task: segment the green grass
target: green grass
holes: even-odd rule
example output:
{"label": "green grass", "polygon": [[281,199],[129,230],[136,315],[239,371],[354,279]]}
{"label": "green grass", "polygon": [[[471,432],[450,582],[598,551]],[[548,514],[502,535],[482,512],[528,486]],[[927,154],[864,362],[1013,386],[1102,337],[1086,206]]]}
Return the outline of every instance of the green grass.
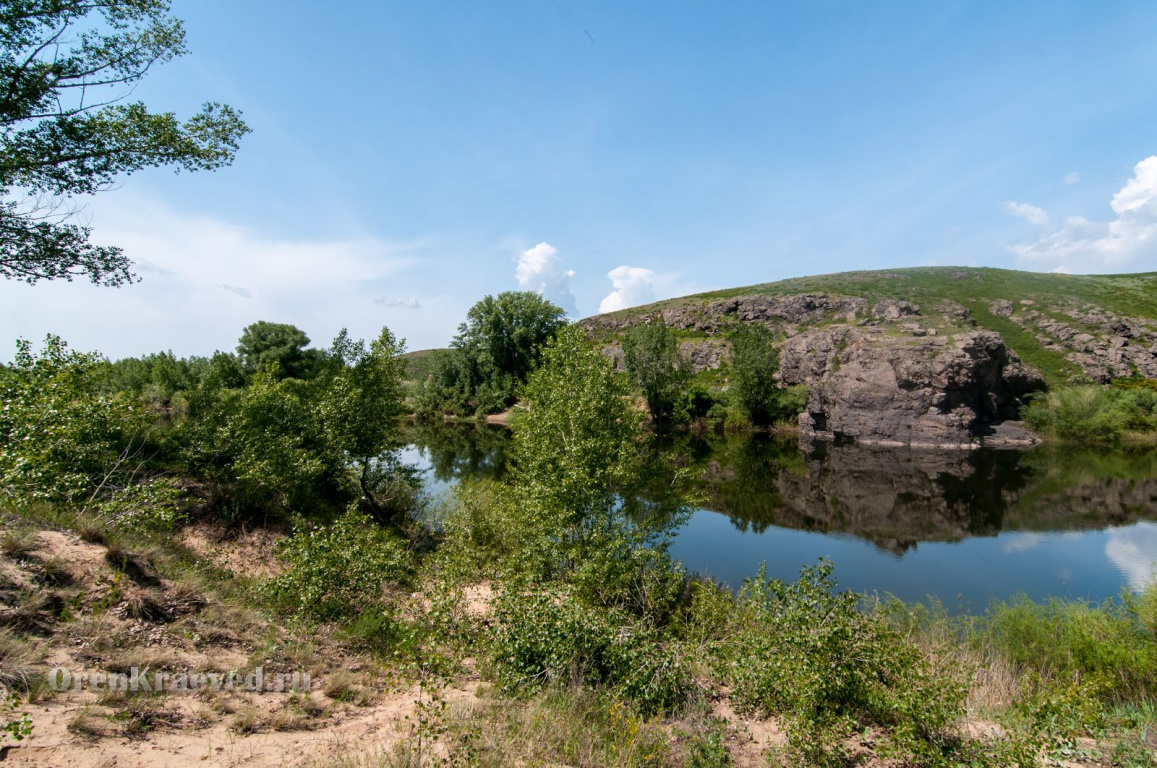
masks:
{"label": "green grass", "polygon": [[437,352],[444,351],[440,349],[415,350],[404,354],[399,357],[405,364],[405,380],[416,381],[423,379],[431,372],[434,356]]}
{"label": "green grass", "polygon": [[[655,311],[695,305],[738,296],[775,296],[804,293],[820,293],[865,298],[871,306],[885,297],[920,304],[923,313],[928,314],[942,301],[952,301],[970,309],[979,327],[1001,333],[1009,345],[1025,362],[1041,371],[1050,386],[1063,384],[1080,370],[1060,353],[1044,348],[1032,334],[1006,318],[995,316],[989,310],[989,302],[1006,299],[1018,307],[1021,300],[1028,299],[1034,302],[1033,308],[1053,317],[1055,308],[1076,303],[1095,305],[1115,314],[1143,318],[1157,318],[1157,272],[1125,275],[1068,275],[985,268],[942,267],[922,267],[877,271],[862,271],[804,277],[728,289],[673,299],[613,313],[617,317],[632,317]],[[1068,323],[1078,325],[1072,318],[1062,317]]]}

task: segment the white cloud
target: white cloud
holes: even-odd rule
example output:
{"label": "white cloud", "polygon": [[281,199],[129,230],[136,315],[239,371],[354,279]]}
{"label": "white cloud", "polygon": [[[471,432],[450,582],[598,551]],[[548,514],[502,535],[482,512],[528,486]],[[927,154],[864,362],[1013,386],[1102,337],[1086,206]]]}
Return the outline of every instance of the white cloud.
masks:
{"label": "white cloud", "polygon": [[1040,208],[1030,204],[1013,201],[1006,201],[1005,206],[1006,210],[1012,214],[1034,225],[1043,226],[1048,224],[1049,218],[1047,212]]}
{"label": "white cloud", "polygon": [[1076,172],[1071,172],[1065,176],[1063,180],[1065,184],[1073,185],[1079,182],[1080,178],[1080,174]]}
{"label": "white cloud", "polygon": [[406,297],[383,296],[373,299],[374,303],[384,307],[395,308],[403,308],[413,310],[417,310],[423,307],[416,296]]}
{"label": "white cloud", "polygon": [[1157,523],[1141,522],[1127,528],[1110,529],[1108,539],[1105,545],[1105,555],[1123,574],[1132,589],[1140,591],[1157,576]]}
{"label": "white cloud", "polygon": [[[252,298],[252,292],[246,288],[220,283],[214,287],[220,288],[237,296],[247,299]],[[173,272],[168,272],[168,274],[176,274]]]}
{"label": "white cloud", "polygon": [[95,241],[122,246],[143,277],[140,283],[115,289],[94,286],[85,281],[47,282],[34,286],[0,279],[0,360],[7,359],[14,338],[42,339],[49,332],[60,334],[76,349],[98,350],[113,358],[169,349],[180,355],[207,354],[216,349],[233,349],[243,327],[258,320],[292,323],[305,330],[315,345],[325,347],[343,326],[355,337],[374,338],[386,324],[399,336],[409,337],[411,348],[443,346],[454,330],[461,308],[447,296],[434,299],[437,318],[419,318],[408,311],[417,300],[405,298],[392,305],[374,301],[400,286],[398,275],[419,262],[416,254],[425,244],[397,244],[374,238],[296,240],[271,235],[210,216],[180,212],[158,202],[122,193],[95,199],[91,207]]}
{"label": "white cloud", "polygon": [[656,273],[649,269],[624,265],[611,270],[607,275],[613,286],[614,290],[601,301],[599,308],[600,313],[612,312],[633,306],[649,303],[655,300],[656,294],[655,285],[657,277]]}
{"label": "white cloud", "polygon": [[1053,271],[1084,273],[1115,272],[1154,268],[1157,257],[1157,156],[1152,156],[1135,165],[1134,175],[1112,199],[1111,206],[1117,218],[1108,222],[1098,222],[1079,216],[1069,217],[1062,228],[1031,243],[1015,245],[1010,248],[1020,266]]}
{"label": "white cloud", "polygon": [[573,270],[562,268],[557,249],[544,241],[522,252],[515,273],[515,277],[521,290],[537,292],[546,299],[553,302],[572,316],[577,316],[575,298],[569,285],[575,274]]}

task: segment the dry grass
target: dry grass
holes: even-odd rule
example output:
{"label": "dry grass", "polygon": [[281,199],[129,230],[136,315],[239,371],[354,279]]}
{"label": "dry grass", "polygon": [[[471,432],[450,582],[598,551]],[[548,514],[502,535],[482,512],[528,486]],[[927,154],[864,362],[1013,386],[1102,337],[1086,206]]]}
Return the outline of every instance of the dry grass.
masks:
{"label": "dry grass", "polygon": [[32,687],[37,677],[36,665],[39,659],[31,644],[20,636],[8,629],[0,629],[0,687],[26,691]]}
{"label": "dry grass", "polygon": [[15,560],[24,559],[38,548],[38,537],[36,531],[26,528],[10,528],[0,533],[0,554]]}
{"label": "dry grass", "polygon": [[115,729],[107,716],[100,712],[95,708],[86,706],[79,710],[69,722],[67,727],[69,731],[88,739],[99,739],[114,735]]}

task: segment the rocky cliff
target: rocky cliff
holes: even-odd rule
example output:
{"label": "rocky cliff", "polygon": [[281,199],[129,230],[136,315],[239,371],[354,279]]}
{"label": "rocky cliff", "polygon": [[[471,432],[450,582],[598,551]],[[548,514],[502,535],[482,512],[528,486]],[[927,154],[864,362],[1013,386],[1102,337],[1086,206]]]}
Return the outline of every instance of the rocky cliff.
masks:
{"label": "rocky cliff", "polygon": [[777,332],[783,385],[804,384],[810,390],[807,411],[799,416],[802,435],[811,440],[850,440],[868,444],[926,446],[1031,445],[1036,439],[1014,422],[1025,397],[1044,388],[1079,381],[1105,382],[1130,375],[1157,378],[1157,275],[1091,276],[1048,275],[984,269],[930,268],[804,278],[711,295],[686,298],[583,320],[583,327],[611,356],[619,354],[618,339],[629,326],[659,318],[680,333],[683,352],[695,371],[723,369],[729,355],[727,333],[744,323],[763,323]]}

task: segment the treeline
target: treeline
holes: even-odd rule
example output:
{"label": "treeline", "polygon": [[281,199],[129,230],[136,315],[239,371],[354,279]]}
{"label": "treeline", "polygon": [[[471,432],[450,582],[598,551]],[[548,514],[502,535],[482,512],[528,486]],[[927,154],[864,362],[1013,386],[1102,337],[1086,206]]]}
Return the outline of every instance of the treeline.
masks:
{"label": "treeline", "polygon": [[417,483],[399,461],[403,343],[387,329],[368,344],[342,331],[327,350],[307,350],[308,338],[293,326],[256,322],[243,332],[237,353],[181,360],[167,353],[109,363],[97,354],[72,351],[61,339],[50,336],[40,351],[21,341],[14,362],[0,370],[0,491],[12,504],[51,503],[126,525],[171,526],[190,489],[195,489],[201,511],[224,519],[304,515],[324,518],[355,504],[374,517],[387,520],[406,510]]}

